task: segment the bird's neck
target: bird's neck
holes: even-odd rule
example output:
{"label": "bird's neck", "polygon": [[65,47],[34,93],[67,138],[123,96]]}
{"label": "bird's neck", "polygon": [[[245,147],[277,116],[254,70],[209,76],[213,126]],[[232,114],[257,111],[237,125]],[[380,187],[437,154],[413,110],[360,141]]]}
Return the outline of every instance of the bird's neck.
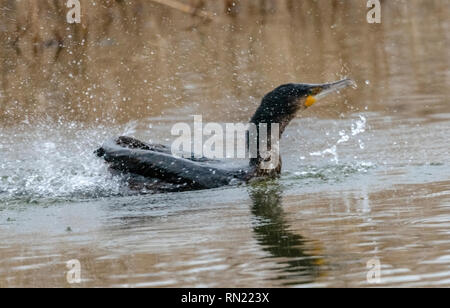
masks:
{"label": "bird's neck", "polygon": [[[249,133],[247,143],[249,151],[252,155],[250,159],[250,167],[256,176],[278,176],[281,172],[282,162],[279,149],[279,142],[287,124],[283,123],[262,122],[258,121],[251,121],[250,123],[256,132],[256,134]],[[254,150],[251,149],[255,146]]]}

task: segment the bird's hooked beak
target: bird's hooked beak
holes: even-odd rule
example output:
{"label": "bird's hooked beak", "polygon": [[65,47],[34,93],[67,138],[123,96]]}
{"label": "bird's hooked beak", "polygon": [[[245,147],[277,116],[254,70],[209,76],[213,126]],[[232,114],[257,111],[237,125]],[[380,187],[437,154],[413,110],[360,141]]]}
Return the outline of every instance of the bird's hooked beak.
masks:
{"label": "bird's hooked beak", "polygon": [[307,97],[305,103],[306,107],[310,107],[316,103],[319,100],[333,93],[338,92],[343,89],[351,86],[355,88],[357,87],[356,83],[350,79],[346,79],[331,83],[312,85],[310,85],[311,89],[310,88],[310,93]]}

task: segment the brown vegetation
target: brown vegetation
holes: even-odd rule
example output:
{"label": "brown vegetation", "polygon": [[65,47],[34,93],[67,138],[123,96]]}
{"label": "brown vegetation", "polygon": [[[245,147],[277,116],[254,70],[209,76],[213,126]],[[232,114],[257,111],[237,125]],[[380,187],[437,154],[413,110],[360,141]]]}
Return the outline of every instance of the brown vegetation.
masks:
{"label": "brown vegetation", "polygon": [[[383,7],[383,25],[368,25],[365,19],[367,9],[364,1],[333,0],[329,1],[297,0],[219,0],[215,1],[191,0],[81,0],[82,15],[81,24],[67,24],[66,19],[66,0],[0,0],[0,121],[18,122],[27,118],[60,117],[76,120],[126,121],[144,116],[161,115],[163,111],[194,105],[215,115],[214,103],[228,97],[232,103],[252,96],[257,97],[276,84],[295,79],[307,81],[327,81],[351,73],[355,78],[378,79],[385,87],[387,81],[381,77],[388,75],[393,56],[402,54],[407,60],[424,52],[423,40],[448,38],[444,22],[448,15],[448,7],[445,1],[433,0],[400,3],[387,2]],[[416,67],[408,65],[407,70],[417,70],[424,79],[433,67]],[[431,33],[419,28],[437,22],[443,24]],[[447,57],[445,50],[435,49],[433,56]],[[394,27],[401,27],[403,32],[391,31]],[[219,84],[223,89],[216,91]]]}

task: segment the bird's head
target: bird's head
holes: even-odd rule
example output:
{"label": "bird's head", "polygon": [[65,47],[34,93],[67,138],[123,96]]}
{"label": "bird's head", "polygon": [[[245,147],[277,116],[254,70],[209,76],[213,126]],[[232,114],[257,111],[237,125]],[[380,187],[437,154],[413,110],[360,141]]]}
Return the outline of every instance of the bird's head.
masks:
{"label": "bird's head", "polygon": [[294,84],[294,83],[282,85],[273,90],[264,97],[260,106],[251,120],[251,123],[257,124],[265,123],[269,124],[278,123],[280,126],[280,133],[282,133],[291,120],[295,117],[298,112],[306,109],[314,105],[319,100],[331,94],[339,91],[349,86],[355,86],[356,84],[351,79],[345,79],[337,82],[322,84]]}

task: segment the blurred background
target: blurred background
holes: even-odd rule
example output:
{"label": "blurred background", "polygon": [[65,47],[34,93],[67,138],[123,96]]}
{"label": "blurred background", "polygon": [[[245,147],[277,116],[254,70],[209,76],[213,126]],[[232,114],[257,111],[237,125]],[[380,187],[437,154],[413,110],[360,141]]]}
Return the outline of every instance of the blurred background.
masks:
{"label": "blurred background", "polygon": [[[0,0],[0,124],[15,123],[26,120],[61,119],[87,122],[120,123],[147,117],[174,113],[193,114],[202,113],[209,121],[247,121],[263,95],[279,84],[289,82],[325,82],[348,76],[354,78],[361,88],[351,95],[351,106],[329,104],[316,113],[327,117],[327,110],[341,112],[364,108],[424,115],[448,110],[449,78],[449,4],[447,0],[382,1],[382,24],[369,24],[366,19],[367,12],[366,1],[268,0],[243,1],[219,0],[122,0],[80,1],[82,11],[81,24],[68,24],[66,20],[66,0]],[[405,96],[411,97],[411,101],[401,101]]]}

